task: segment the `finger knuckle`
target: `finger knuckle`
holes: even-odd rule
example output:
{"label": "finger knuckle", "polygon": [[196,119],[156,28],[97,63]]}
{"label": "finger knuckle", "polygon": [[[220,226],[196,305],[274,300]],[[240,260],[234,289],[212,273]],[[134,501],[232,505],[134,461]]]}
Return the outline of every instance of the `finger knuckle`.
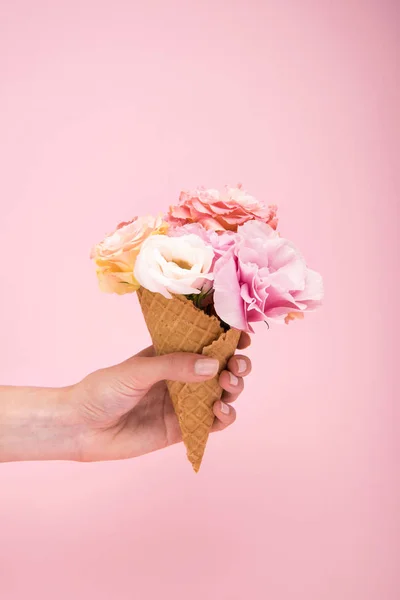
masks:
{"label": "finger knuckle", "polygon": [[168,355],[167,364],[167,371],[175,377],[178,376],[183,376],[187,374],[188,370],[187,361],[183,355],[179,353],[175,353]]}

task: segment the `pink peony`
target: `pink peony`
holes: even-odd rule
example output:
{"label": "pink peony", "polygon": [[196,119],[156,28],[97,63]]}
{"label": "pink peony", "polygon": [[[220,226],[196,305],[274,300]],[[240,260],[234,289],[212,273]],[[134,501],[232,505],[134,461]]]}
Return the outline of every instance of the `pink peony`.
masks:
{"label": "pink peony", "polygon": [[216,263],[214,271],[214,299],[215,309],[219,317],[229,325],[241,330],[252,331],[250,323],[267,319],[282,322],[292,320],[295,313],[313,310],[321,304],[323,293],[323,284],[321,276],[316,272],[308,269],[302,256],[292,243],[278,235],[269,225],[257,221],[253,221],[240,226],[236,235],[236,242]]}
{"label": "pink peony", "polygon": [[220,232],[227,230],[236,232],[238,226],[250,220],[256,220],[268,223],[274,230],[277,225],[276,213],[278,208],[273,205],[267,207],[248,194],[240,184],[234,188],[226,187],[222,194],[217,190],[200,188],[193,191],[183,191],[180,196],[179,205],[171,206],[166,220],[178,226],[187,223],[200,223],[205,229]]}

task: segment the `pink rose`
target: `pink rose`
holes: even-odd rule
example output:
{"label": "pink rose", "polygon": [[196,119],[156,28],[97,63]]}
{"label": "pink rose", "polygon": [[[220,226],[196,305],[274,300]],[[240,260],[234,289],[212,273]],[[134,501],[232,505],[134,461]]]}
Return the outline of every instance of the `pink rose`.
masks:
{"label": "pink rose", "polygon": [[235,188],[226,187],[222,194],[217,190],[200,188],[193,191],[183,191],[180,196],[179,205],[171,206],[166,220],[178,226],[187,223],[199,223],[206,229],[218,232],[226,230],[237,231],[238,226],[250,220],[258,220],[267,223],[275,229],[277,225],[276,211],[277,207],[273,205],[267,207],[245,192],[240,184]]}
{"label": "pink rose", "polygon": [[302,256],[292,243],[278,235],[271,227],[264,223],[251,221],[238,228],[235,245],[226,252],[216,263],[214,271],[214,299],[215,309],[219,317],[229,325],[241,330],[252,331],[250,323],[267,319],[282,322],[292,320],[295,313],[313,310],[320,305],[323,297],[323,284],[321,276],[307,267]]}
{"label": "pink rose", "polygon": [[120,223],[114,233],[106,236],[104,240],[93,248],[91,252],[91,258],[95,261],[97,274],[101,290],[107,292],[121,294],[129,293],[137,290],[140,286],[136,280],[133,273],[136,259],[139,253],[142,244],[152,233],[161,233],[161,229],[166,230],[166,226],[160,217],[144,216],[146,217],[136,217],[128,222]]}

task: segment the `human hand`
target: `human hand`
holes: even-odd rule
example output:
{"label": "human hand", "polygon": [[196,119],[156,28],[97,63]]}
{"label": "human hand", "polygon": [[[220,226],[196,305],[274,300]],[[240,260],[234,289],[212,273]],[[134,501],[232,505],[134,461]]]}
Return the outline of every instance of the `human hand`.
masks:
{"label": "human hand", "polygon": [[[218,362],[200,355],[185,353],[179,353],[157,357],[154,353],[154,348],[150,347],[121,364],[94,372],[72,388],[72,401],[74,408],[75,418],[79,424],[78,460],[87,461],[111,460],[135,457],[169,446],[182,440],[179,426],[166,385],[165,379],[189,382],[200,382],[212,378],[218,370]],[[237,413],[232,405],[244,388],[243,378],[251,372],[251,361],[244,355],[235,355],[229,361],[227,367],[220,375],[220,384],[223,389],[222,399],[214,404],[215,420],[211,431],[219,431],[234,423]],[[246,334],[242,334],[238,348],[243,349],[250,345],[250,337]],[[207,364],[212,369],[206,374],[198,374]]]}

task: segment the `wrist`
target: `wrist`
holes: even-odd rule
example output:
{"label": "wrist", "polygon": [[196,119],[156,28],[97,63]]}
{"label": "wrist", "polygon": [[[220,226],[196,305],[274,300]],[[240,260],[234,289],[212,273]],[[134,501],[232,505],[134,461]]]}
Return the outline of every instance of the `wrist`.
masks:
{"label": "wrist", "polygon": [[57,388],[4,388],[0,389],[0,462],[43,460],[79,460],[80,425],[72,399],[73,387]]}

